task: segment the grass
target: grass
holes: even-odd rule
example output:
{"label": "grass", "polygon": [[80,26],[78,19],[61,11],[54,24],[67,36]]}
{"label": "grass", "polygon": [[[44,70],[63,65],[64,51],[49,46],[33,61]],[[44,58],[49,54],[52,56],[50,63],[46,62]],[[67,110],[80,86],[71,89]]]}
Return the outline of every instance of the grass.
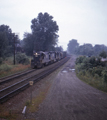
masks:
{"label": "grass", "polygon": [[16,120],[16,119],[18,115],[19,114],[14,113],[16,112],[11,110],[7,111],[5,107],[2,107],[0,104],[0,118],[6,119],[9,120]]}
{"label": "grass", "polygon": [[86,83],[102,91],[107,92],[107,83],[105,83],[103,79],[100,77],[96,76],[94,77],[88,73],[84,75],[80,74],[76,72],[77,75],[79,79],[80,79]]}
{"label": "grass", "polygon": [[32,104],[30,100],[27,100],[25,104],[28,108],[29,112],[33,113],[34,112],[38,111],[39,106],[43,101],[45,98],[48,91],[50,87],[50,85],[48,85],[45,89],[40,92],[40,93],[37,97],[32,99]]}
{"label": "grass", "polygon": [[10,65],[4,64],[0,66],[0,79],[1,77],[5,77],[5,76],[13,74],[17,72],[22,72],[20,71],[26,70],[30,68],[30,64],[28,65],[24,65],[20,64],[16,65]]}
{"label": "grass", "polygon": [[0,65],[0,78],[3,77],[13,74],[17,72],[22,72],[20,71],[26,70],[30,68],[30,64],[26,65],[19,64],[13,65],[13,57],[10,57],[8,58],[4,61],[2,65]]}

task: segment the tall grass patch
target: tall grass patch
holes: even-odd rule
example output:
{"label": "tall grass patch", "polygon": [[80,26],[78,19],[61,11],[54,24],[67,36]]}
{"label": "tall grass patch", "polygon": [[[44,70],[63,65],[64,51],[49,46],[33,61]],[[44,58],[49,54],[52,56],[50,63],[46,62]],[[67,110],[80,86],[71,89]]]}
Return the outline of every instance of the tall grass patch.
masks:
{"label": "tall grass patch", "polygon": [[13,74],[17,72],[22,72],[20,71],[26,70],[30,68],[30,64],[28,65],[24,65],[20,64],[16,65],[10,65],[4,64],[0,66],[0,79],[1,77],[5,77],[5,76]]}
{"label": "tall grass patch", "polygon": [[13,56],[5,58],[5,60],[4,60],[1,58],[2,63],[1,61],[2,64],[0,64],[0,78],[3,77],[7,76],[8,75],[14,74],[14,73],[29,69],[30,67],[30,63],[31,57],[26,56],[24,53],[17,53],[15,59],[16,63],[17,64],[13,65],[13,59],[14,61],[13,57],[14,58]]}

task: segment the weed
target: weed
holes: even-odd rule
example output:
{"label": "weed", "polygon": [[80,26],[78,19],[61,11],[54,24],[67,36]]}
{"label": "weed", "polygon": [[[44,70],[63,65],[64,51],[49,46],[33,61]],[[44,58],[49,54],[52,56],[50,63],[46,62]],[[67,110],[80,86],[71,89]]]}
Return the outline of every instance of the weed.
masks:
{"label": "weed", "polygon": [[8,112],[5,108],[4,110],[4,107],[0,106],[0,118],[2,118],[10,120],[16,120],[17,116],[17,114],[16,114],[10,110]]}
{"label": "weed", "polygon": [[25,104],[28,108],[31,104],[30,100],[29,99],[28,102],[27,100]]}
{"label": "weed", "polygon": [[36,98],[32,99],[32,105],[29,100],[24,104],[27,105],[28,103],[28,108],[31,113],[32,111],[32,113],[37,111],[39,107],[39,106],[45,98],[48,91],[50,87],[50,84],[44,91],[40,92],[40,93]]}

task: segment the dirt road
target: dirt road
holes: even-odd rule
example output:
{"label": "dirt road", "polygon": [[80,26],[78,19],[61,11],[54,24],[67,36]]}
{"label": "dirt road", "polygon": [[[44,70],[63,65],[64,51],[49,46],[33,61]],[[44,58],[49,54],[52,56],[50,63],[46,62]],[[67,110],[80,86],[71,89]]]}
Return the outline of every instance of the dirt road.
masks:
{"label": "dirt road", "polygon": [[86,84],[77,78],[75,72],[75,71],[70,70],[74,68],[74,62],[75,58],[71,58],[69,61],[64,67],[58,74],[55,78],[51,88],[46,97],[46,98],[40,106],[39,110],[35,115],[35,119],[38,120],[107,120],[107,94],[100,91]]}

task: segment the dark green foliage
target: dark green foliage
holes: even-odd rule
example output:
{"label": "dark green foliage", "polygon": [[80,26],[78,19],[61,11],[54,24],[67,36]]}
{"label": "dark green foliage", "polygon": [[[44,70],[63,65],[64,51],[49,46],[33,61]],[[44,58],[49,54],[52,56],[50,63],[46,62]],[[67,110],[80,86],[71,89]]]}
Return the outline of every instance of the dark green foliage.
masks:
{"label": "dark green foliage", "polygon": [[89,68],[88,71],[91,75],[93,72],[93,68]]}
{"label": "dark green foliage", "polygon": [[32,34],[28,33],[25,33],[24,36],[23,43],[23,47],[27,55],[32,56],[33,55],[34,45],[34,40]]}
{"label": "dark green foliage", "polygon": [[101,59],[99,58],[92,57],[88,58],[83,56],[82,58],[82,56],[79,58],[77,58],[76,63],[77,61],[76,66],[76,73],[79,78],[90,85],[96,88],[105,92],[107,92],[107,70],[106,65],[105,67],[103,63],[105,62],[101,61]]}
{"label": "dark green foliage", "polygon": [[6,35],[4,32],[0,32],[0,57],[5,57],[7,47],[8,43]]}
{"label": "dark green foliage", "polygon": [[97,67],[99,65],[101,65],[101,59],[99,57],[97,58],[94,56],[93,56],[89,58],[90,68]]}
{"label": "dark green foliage", "polygon": [[102,71],[105,69],[103,67],[99,66],[98,67],[94,67],[92,70],[92,75],[95,76],[95,74],[99,75],[101,78],[102,74]]}
{"label": "dark green foliage", "polygon": [[5,35],[7,39],[8,45],[11,45],[13,38],[12,30],[8,27],[10,26],[4,25],[0,25],[0,32],[3,32]]}
{"label": "dark green foliage", "polygon": [[92,56],[94,57],[89,57],[89,58],[84,56],[80,56],[80,57],[76,59],[76,71],[78,71],[78,74],[81,75],[89,74],[95,78],[95,79],[100,78],[102,79],[103,77],[105,83],[106,81],[107,83],[107,70],[105,62],[101,61],[101,58],[97,57]]}
{"label": "dark green foliage", "polygon": [[107,70],[103,70],[105,71],[102,71],[102,75],[105,83],[106,82],[107,84]]}
{"label": "dark green foliage", "polygon": [[35,18],[30,22],[32,23],[31,27],[34,43],[33,41],[34,46],[35,47],[33,47],[35,51],[46,51],[51,50],[51,47],[56,45],[58,40],[58,36],[57,33],[59,29],[57,24],[55,20],[54,22],[52,15],[51,17],[48,13],[39,13],[37,18]]}
{"label": "dark green foliage", "polygon": [[81,56],[77,58],[75,63],[78,64],[83,63],[83,61],[85,57],[86,56]]}
{"label": "dark green foliage", "polygon": [[24,38],[22,42],[21,40],[21,44],[22,44],[27,55],[33,56],[32,55],[34,50],[35,51],[54,51],[58,48],[55,48],[55,45],[57,45],[59,35],[58,37],[57,33],[59,29],[57,24],[55,20],[54,22],[52,15],[51,17],[48,13],[39,13],[37,17],[37,18],[32,19],[31,23],[32,23],[31,27],[32,33],[26,33],[24,34]]}
{"label": "dark green foliage", "polygon": [[79,56],[81,57],[77,58],[75,63],[77,63],[75,64],[79,66],[79,70],[88,70],[91,74],[92,72],[93,77],[94,75],[95,74],[99,74],[97,75],[101,76],[101,73],[104,68],[103,69],[104,65],[104,62],[100,60],[102,59],[98,58],[97,58],[93,56],[94,57],[89,57],[89,58],[85,56]]}
{"label": "dark green foliage", "polygon": [[106,51],[102,51],[99,55],[100,57],[105,58],[107,57],[107,52]]}
{"label": "dark green foliage", "polygon": [[16,56],[16,62],[20,64],[26,64],[26,65],[30,63],[29,58],[23,53],[18,53]]}
{"label": "dark green foliage", "polygon": [[2,64],[3,60],[4,59],[0,57],[0,64]]}
{"label": "dark green foliage", "polygon": [[17,37],[13,32],[12,34],[12,30],[8,27],[10,26],[4,25],[0,25],[0,57],[3,57],[4,58],[9,56],[13,54],[13,49],[14,51],[13,47],[14,49],[14,39],[15,41],[15,46],[17,42],[18,43],[21,41],[18,39],[18,35]]}

